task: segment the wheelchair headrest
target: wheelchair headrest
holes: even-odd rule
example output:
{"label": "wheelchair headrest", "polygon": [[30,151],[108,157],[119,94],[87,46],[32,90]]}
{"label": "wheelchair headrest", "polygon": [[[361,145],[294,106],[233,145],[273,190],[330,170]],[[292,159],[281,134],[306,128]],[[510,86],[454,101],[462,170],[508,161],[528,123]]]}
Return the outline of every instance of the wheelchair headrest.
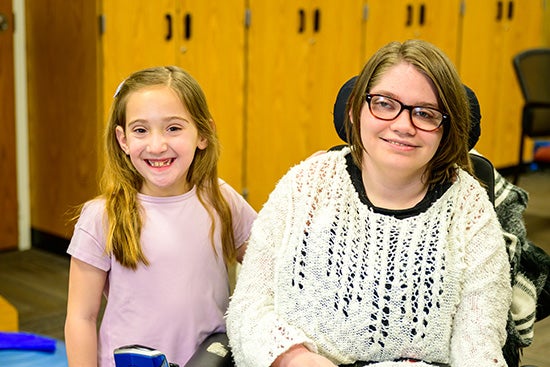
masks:
{"label": "wheelchair headrest", "polygon": [[[354,76],[344,83],[344,84],[340,89],[334,104],[333,115],[333,120],[335,129],[339,137],[345,142],[347,142],[346,134],[344,125],[346,108],[347,102],[355,84],[357,76]],[[479,139],[481,132],[480,121],[481,123],[481,115],[479,102],[475,93],[468,87],[464,85],[469,100],[471,124],[469,135],[469,151],[473,148]]]}

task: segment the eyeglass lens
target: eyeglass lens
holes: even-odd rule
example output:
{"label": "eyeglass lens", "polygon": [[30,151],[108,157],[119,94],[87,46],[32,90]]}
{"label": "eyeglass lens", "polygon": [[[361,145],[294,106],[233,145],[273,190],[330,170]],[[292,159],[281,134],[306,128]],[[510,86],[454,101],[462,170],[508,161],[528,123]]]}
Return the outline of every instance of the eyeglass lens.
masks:
{"label": "eyeglass lens", "polygon": [[369,108],[372,114],[376,117],[383,120],[392,120],[398,117],[403,110],[408,110],[410,115],[411,120],[414,126],[422,130],[429,131],[436,130],[442,123],[444,119],[443,113],[435,109],[421,106],[411,106],[405,105],[399,101],[392,98],[381,95],[372,94],[367,94],[366,99],[369,105]]}

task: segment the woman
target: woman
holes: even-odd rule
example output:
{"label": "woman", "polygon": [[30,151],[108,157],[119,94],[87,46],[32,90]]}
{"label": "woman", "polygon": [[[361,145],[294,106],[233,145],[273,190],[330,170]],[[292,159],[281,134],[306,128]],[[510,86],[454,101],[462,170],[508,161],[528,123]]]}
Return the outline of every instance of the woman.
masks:
{"label": "woman", "polygon": [[506,336],[505,328],[511,295],[508,260],[498,220],[484,190],[472,176],[468,153],[469,108],[464,88],[451,62],[439,49],[423,41],[414,40],[403,43],[390,43],[378,51],[367,63],[358,78],[347,106],[346,130],[351,147],[311,158],[290,170],[280,181],[255,222],[237,286],[228,310],[227,329],[237,366],[332,366],[346,364],[382,366],[400,366],[415,362],[415,366],[506,366],[501,349]]}

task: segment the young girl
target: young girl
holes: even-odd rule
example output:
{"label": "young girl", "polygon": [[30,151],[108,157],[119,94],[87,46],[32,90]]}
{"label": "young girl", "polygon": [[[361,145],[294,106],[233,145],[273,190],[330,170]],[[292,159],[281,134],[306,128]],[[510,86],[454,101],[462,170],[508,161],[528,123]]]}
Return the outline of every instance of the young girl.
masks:
{"label": "young girl", "polygon": [[[165,353],[169,361],[183,366],[204,339],[211,333],[225,330],[224,315],[228,304],[229,292],[227,265],[236,259],[241,260],[256,213],[236,191],[216,176],[219,146],[212,119],[203,93],[197,82],[186,72],[176,67],[160,67],[139,71],[128,77],[116,92],[106,133],[106,157],[99,197],[84,204],[68,249],[71,258],[67,316],[65,330],[67,353],[70,366],[114,366],[113,350],[124,345],[139,344],[155,348]],[[107,301],[98,336],[96,327],[103,292]]]}

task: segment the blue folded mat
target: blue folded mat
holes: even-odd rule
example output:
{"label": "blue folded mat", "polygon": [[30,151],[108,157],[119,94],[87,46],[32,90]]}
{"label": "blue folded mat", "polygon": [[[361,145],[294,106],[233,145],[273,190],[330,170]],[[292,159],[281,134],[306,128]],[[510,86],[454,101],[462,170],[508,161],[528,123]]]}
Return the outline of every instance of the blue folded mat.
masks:
{"label": "blue folded mat", "polygon": [[48,352],[37,350],[5,349],[0,349],[0,367],[68,367],[68,364],[65,345],[63,341],[57,339],[55,352]]}
{"label": "blue folded mat", "polygon": [[26,350],[39,351],[53,353],[56,349],[56,340],[52,338],[29,333],[19,332],[0,332],[0,350]]}

